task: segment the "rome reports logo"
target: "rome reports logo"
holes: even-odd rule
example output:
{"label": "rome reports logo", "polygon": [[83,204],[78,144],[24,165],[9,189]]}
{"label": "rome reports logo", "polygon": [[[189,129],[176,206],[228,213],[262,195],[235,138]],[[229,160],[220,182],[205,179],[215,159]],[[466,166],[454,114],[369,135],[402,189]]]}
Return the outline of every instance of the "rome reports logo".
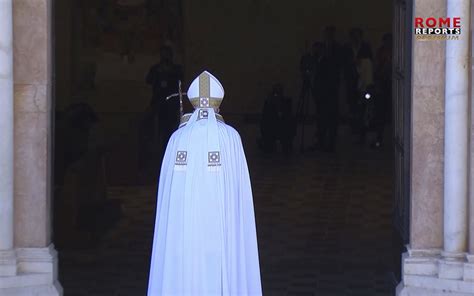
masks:
{"label": "rome reports logo", "polygon": [[426,18],[420,17],[415,17],[414,22],[414,32],[417,40],[458,40],[461,33],[461,17],[438,17],[440,18],[430,17]]}

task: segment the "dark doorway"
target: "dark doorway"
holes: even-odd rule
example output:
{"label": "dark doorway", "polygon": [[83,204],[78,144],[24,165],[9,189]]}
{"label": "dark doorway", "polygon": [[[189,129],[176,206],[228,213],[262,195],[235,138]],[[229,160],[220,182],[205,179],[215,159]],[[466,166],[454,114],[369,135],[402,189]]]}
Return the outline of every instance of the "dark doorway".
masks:
{"label": "dark doorway", "polygon": [[[252,181],[258,236],[263,289],[265,295],[391,295],[399,279],[401,254],[407,238],[408,220],[409,119],[410,43],[409,23],[411,1],[337,0],[296,2],[253,0],[236,2],[216,1],[125,0],[75,1],[55,1],[55,89],[56,109],[54,234],[60,257],[60,280],[67,295],[142,295],[146,293],[154,222],[156,190],[162,143],[154,130],[147,130],[155,121],[146,121],[152,99],[152,90],[145,80],[150,68],[160,60],[160,50],[165,46],[173,49],[173,62],[182,66],[184,89],[201,70],[209,70],[220,79],[227,92],[221,109],[224,120],[240,132],[246,152]],[[338,111],[329,118],[338,117],[334,147],[318,147],[322,114],[311,94],[303,92],[302,57],[310,53],[316,41],[324,43],[328,29],[333,32],[342,54],[335,59],[340,65],[340,81],[332,96],[337,101]],[[383,124],[373,125],[369,122],[379,110],[371,103],[363,106],[365,125],[362,140],[360,124],[349,98],[348,77],[345,68],[354,30],[363,32],[362,40],[371,48],[364,58],[371,59],[375,81],[380,77],[376,69],[382,56],[392,59],[389,81],[393,81],[393,107],[383,107]],[[291,113],[294,127],[293,151],[285,151],[281,139],[275,142],[273,153],[260,150],[262,113],[264,103],[276,84],[283,86],[283,91],[291,103],[282,111]],[[384,50],[382,43],[393,34],[393,55]],[[364,87],[362,95],[374,95],[380,91]],[[391,93],[385,88],[384,98],[391,106]]]}

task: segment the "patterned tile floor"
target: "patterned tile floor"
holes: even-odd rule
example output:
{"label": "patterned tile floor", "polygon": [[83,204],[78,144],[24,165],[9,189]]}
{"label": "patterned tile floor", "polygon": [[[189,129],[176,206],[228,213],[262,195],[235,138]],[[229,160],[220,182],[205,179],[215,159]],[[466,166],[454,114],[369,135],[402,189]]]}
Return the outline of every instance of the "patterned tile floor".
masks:
{"label": "patterned tile floor", "polygon": [[[258,232],[260,259],[264,295],[277,296],[282,295],[303,296],[362,295],[366,296],[391,295],[389,276],[392,252],[391,207],[392,175],[391,152],[389,147],[381,151],[373,151],[367,148],[352,145],[348,133],[341,132],[338,152],[334,154],[313,153],[297,154],[288,159],[279,155],[263,156],[257,150],[252,140],[245,142],[252,180]],[[71,250],[60,250],[60,280],[67,296],[124,295],[146,295],[147,280],[154,219],[155,186],[135,187],[109,187],[109,196],[122,200],[124,215],[118,225],[103,238],[98,246],[89,249]],[[245,127],[240,130],[244,139],[252,139],[251,127]]]}

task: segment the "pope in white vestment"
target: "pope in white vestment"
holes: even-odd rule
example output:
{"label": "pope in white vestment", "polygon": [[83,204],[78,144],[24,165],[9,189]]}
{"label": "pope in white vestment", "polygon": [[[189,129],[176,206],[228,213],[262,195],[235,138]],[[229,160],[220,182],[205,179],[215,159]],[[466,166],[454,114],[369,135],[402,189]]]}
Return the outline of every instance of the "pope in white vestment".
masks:
{"label": "pope in white vestment", "polygon": [[262,296],[252,191],[247,164],[240,137],[237,131],[224,123],[223,118],[217,113],[225,93],[220,82],[206,70],[193,81],[187,93],[188,97],[195,108],[194,113],[184,115],[179,129],[171,136],[164,156],[159,181],[155,227],[148,290],[148,296],[209,296],[218,295],[241,296]]}

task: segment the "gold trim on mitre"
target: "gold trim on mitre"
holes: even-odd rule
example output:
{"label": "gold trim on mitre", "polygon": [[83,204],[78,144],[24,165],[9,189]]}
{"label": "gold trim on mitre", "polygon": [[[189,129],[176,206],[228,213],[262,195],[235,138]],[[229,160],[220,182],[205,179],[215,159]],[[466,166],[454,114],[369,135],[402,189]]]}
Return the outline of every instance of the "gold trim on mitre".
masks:
{"label": "gold trim on mitre", "polygon": [[220,106],[222,102],[222,98],[208,97],[203,97],[199,98],[190,98],[190,101],[194,108],[211,108],[218,109]]}
{"label": "gold trim on mitre", "polygon": [[[180,124],[179,127],[181,127],[185,126],[191,117],[192,115],[192,113],[187,113],[183,115],[180,120]],[[224,123],[226,123],[225,122],[222,115],[215,113],[217,121]],[[203,119],[205,118],[198,118],[198,120]]]}

